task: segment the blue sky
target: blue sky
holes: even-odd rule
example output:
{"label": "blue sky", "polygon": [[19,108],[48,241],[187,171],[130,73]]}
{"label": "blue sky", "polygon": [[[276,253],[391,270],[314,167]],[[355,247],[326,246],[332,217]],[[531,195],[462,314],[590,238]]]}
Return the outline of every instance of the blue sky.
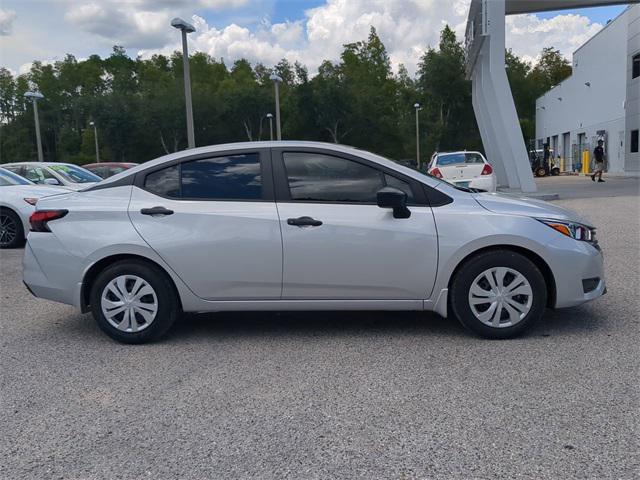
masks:
{"label": "blue sky", "polygon": [[[403,63],[413,73],[426,47],[437,45],[439,32],[448,23],[462,38],[469,0],[135,0],[1,0],[0,5],[0,64],[17,73],[27,71],[31,61],[38,60],[52,62],[63,58],[67,52],[83,59],[94,53],[107,57],[115,44],[125,47],[130,55],[150,56],[155,53],[169,54],[179,47],[179,36],[168,26],[172,16],[181,16],[196,23],[198,31],[190,36],[190,51],[203,51],[226,62],[240,58],[271,65],[283,58],[304,63],[313,71],[323,59],[338,59],[343,44],[366,38],[371,25],[375,26],[390,54],[394,68]],[[616,17],[626,7],[615,6],[541,13],[536,15],[509,17],[507,24],[507,46],[529,61],[534,61],[543,47],[554,46],[569,58],[574,50],[596,33],[608,20]]]}

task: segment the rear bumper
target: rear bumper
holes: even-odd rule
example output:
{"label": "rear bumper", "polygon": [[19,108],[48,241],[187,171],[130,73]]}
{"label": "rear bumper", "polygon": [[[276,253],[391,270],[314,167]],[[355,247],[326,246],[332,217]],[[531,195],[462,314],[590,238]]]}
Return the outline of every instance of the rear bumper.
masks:
{"label": "rear bumper", "polygon": [[74,306],[80,308],[80,288],[81,284],[65,281],[66,276],[64,271],[58,271],[54,268],[47,272],[42,267],[34,253],[28,241],[24,249],[23,265],[23,282],[28,290],[36,297],[54,301]]}
{"label": "rear bumper", "polygon": [[476,189],[484,190],[488,192],[495,192],[497,187],[496,183],[496,179],[494,175],[489,175],[485,176],[477,177],[470,182],[469,187]]}

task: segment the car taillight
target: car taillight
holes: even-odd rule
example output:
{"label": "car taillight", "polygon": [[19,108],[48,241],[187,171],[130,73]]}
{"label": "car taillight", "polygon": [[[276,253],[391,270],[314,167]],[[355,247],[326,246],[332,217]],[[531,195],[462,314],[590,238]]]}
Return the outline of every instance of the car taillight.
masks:
{"label": "car taillight", "polygon": [[442,178],[442,175],[440,171],[437,167],[433,167],[429,173],[433,176],[437,178]]}
{"label": "car taillight", "polygon": [[34,212],[31,216],[29,220],[32,232],[51,232],[47,224],[50,221],[62,218],[68,213],[68,210],[42,210]]}
{"label": "car taillight", "polygon": [[484,163],[483,171],[482,169],[481,175],[491,175],[493,172],[493,170],[490,164],[486,163],[485,165]]}

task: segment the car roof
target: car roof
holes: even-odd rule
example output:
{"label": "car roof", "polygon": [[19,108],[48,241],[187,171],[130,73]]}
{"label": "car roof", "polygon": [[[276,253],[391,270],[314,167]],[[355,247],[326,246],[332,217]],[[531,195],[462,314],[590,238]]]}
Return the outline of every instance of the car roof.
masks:
{"label": "car roof", "polygon": [[69,166],[73,166],[77,167],[78,165],[73,164],[69,163],[59,162],[44,162],[32,161],[29,161],[25,162],[17,162],[2,164],[5,166],[14,166],[33,165],[37,165],[46,167],[60,165]]}
{"label": "car roof", "polygon": [[436,152],[436,155],[454,154],[458,154],[473,153],[483,155],[478,151],[465,150],[461,151],[456,151],[440,152]]}
{"label": "car roof", "polygon": [[138,165],[138,163],[132,162],[101,162],[99,163],[93,163],[82,165],[83,168],[90,167],[107,166],[105,167],[118,166],[127,165],[134,166]]}
{"label": "car roof", "polygon": [[238,150],[268,148],[315,148],[334,151],[334,152],[350,154],[374,161],[382,166],[386,166],[415,179],[428,184],[438,185],[438,181],[426,176],[422,173],[381,156],[352,146],[324,142],[288,140],[284,141],[263,141],[241,142],[204,146],[172,153],[149,161],[126,170],[104,180],[100,184],[102,189],[111,184],[136,173],[164,163],[188,157],[211,153],[224,152]]}

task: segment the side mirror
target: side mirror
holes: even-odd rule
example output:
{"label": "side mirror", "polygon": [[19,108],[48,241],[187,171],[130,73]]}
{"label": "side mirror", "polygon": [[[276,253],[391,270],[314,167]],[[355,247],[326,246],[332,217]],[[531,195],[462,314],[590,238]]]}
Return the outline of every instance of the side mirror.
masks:
{"label": "side mirror", "polygon": [[53,178],[45,178],[43,183],[47,185],[60,185],[60,183],[57,179]]}
{"label": "side mirror", "polygon": [[392,187],[385,187],[377,192],[377,205],[381,208],[389,208],[393,209],[393,214],[394,218],[409,218],[411,214],[410,210],[406,207],[407,197],[406,193],[399,189]]}

